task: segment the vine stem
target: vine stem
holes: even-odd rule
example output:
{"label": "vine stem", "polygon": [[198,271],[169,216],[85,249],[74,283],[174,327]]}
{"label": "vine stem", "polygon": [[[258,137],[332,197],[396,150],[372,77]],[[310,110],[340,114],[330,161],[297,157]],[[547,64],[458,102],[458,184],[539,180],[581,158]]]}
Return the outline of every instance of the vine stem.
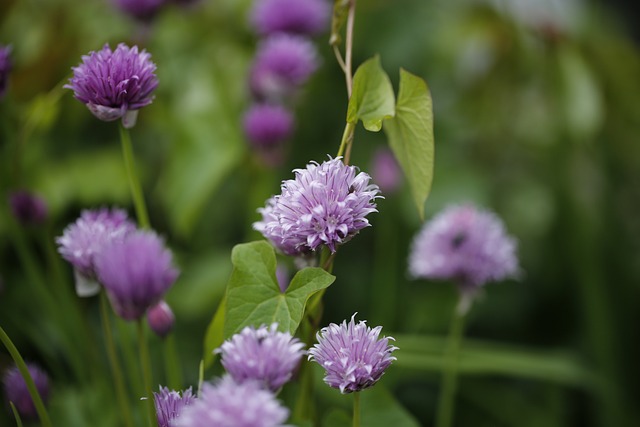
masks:
{"label": "vine stem", "polygon": [[361,415],[360,402],[360,392],[356,392],[352,394],[354,395],[353,403],[353,422],[352,426],[355,427],[360,427],[360,419]]}
{"label": "vine stem", "polygon": [[150,223],[144,198],[138,176],[136,172],[135,159],[129,131],[121,124],[119,127],[123,156],[128,179],[138,221],[141,227],[146,229],[150,228]]}
{"label": "vine stem", "polygon": [[147,395],[145,403],[147,408],[148,418],[148,425],[151,427],[157,427],[157,419],[155,413],[155,407],[152,389],[151,364],[149,355],[148,344],[144,332],[144,324],[142,319],[139,319],[137,323],[138,342],[141,367],[145,391]]}
{"label": "vine stem", "polygon": [[466,310],[458,309],[463,302],[464,296],[460,296],[460,303],[454,312],[449,334],[447,348],[444,354],[444,370],[442,380],[442,385],[436,420],[436,427],[451,427],[452,425],[457,387],[457,377],[459,353],[463,337],[464,325],[466,314]]}
{"label": "vine stem", "polygon": [[52,427],[52,424],[42,399],[23,359],[18,350],[13,343],[2,327],[0,325],[0,339],[6,347],[17,366],[26,384],[29,393],[34,404],[40,420],[43,427]]}
{"label": "vine stem", "polygon": [[116,388],[116,395],[123,419],[127,427],[133,427],[134,425],[131,412],[128,403],[129,400],[127,394],[124,384],[121,367],[118,359],[110,323],[107,297],[103,291],[100,296],[100,308],[102,324],[108,358],[113,376],[114,384]]}
{"label": "vine stem", "polygon": [[352,67],[353,32],[354,27],[356,0],[351,0],[349,6],[347,21],[345,47],[346,50],[345,55],[345,75],[348,97],[351,98],[353,84]]}

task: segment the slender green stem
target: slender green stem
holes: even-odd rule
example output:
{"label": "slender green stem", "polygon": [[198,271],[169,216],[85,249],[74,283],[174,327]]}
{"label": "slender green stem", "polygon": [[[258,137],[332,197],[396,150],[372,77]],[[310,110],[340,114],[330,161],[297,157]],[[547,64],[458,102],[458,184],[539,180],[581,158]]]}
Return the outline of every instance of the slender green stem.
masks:
{"label": "slender green stem", "polygon": [[116,316],[115,321],[115,332],[120,344],[120,356],[122,356],[124,377],[131,379],[128,383],[129,389],[129,393],[133,395],[134,401],[146,394],[143,385],[138,381],[132,379],[139,377],[140,370],[137,352],[137,332],[133,331],[131,323]]}
{"label": "slender green stem", "polygon": [[9,403],[16,422],[17,427],[23,427],[22,421],[20,416],[14,404],[10,401]]}
{"label": "slender green stem", "polygon": [[349,6],[347,21],[345,43],[346,48],[345,57],[345,74],[348,96],[350,99],[352,92],[353,83],[352,68],[352,57],[353,35],[355,14],[356,0],[351,0]]}
{"label": "slender green stem", "polygon": [[20,372],[26,384],[29,393],[34,404],[40,420],[43,427],[52,427],[50,419],[41,397],[24,361],[18,350],[13,343],[2,327],[0,325],[0,339],[3,343],[9,352]]}
{"label": "slender green stem", "polygon": [[149,355],[148,346],[144,331],[144,324],[142,319],[137,321],[138,342],[141,366],[144,385],[147,397],[145,402],[147,407],[148,419],[148,425],[151,427],[157,426],[157,419],[155,413],[155,408],[152,389],[151,364]]}
{"label": "slender green stem", "polygon": [[464,323],[466,312],[456,309],[454,311],[452,322],[449,334],[447,348],[444,355],[444,370],[442,380],[442,385],[436,420],[436,427],[448,427],[452,426],[457,385],[458,358],[463,336]]}
{"label": "slender green stem", "polygon": [[100,304],[101,318],[107,353],[116,390],[116,395],[124,423],[128,427],[134,426],[131,410],[128,404],[129,398],[125,387],[121,369],[114,342],[109,317],[109,311],[107,297],[103,291],[100,296]]}
{"label": "slender green stem", "polygon": [[150,223],[143,194],[136,170],[134,154],[129,131],[121,125],[119,125],[123,156],[133,200],[139,225],[143,228],[150,228]]}
{"label": "slender green stem", "polygon": [[[355,123],[351,123],[347,122],[343,134],[339,149],[337,155],[337,157],[344,155],[346,149],[353,141],[355,129]],[[348,159],[344,158],[345,164],[348,164]]]}
{"label": "slender green stem", "polygon": [[164,344],[165,366],[166,377],[169,388],[176,390],[182,388],[183,385],[182,374],[178,354],[176,350],[175,339],[174,333],[170,333],[166,338]]}
{"label": "slender green stem", "polygon": [[353,395],[353,427],[360,427],[360,419],[361,415],[360,402],[360,392],[354,392]]}

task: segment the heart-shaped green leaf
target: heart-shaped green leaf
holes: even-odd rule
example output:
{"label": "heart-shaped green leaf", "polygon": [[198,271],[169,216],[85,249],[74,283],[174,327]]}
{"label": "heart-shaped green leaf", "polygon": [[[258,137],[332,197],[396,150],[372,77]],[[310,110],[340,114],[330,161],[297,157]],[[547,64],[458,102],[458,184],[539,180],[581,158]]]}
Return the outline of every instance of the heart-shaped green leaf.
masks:
{"label": "heart-shaped green leaf", "polygon": [[392,118],[395,113],[395,99],[392,85],[388,76],[382,68],[380,64],[380,57],[376,55],[359,66],[354,76],[352,94],[348,104],[347,117],[347,122],[355,124],[358,120],[362,120],[364,126],[367,130],[376,132],[380,130],[384,119]]}

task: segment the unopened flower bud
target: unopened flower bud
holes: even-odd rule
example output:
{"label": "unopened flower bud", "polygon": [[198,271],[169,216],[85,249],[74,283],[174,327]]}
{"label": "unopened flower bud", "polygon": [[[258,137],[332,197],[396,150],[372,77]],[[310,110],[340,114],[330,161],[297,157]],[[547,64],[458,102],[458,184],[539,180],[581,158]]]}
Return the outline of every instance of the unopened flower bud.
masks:
{"label": "unopened flower bud", "polygon": [[169,305],[165,301],[161,301],[147,311],[147,321],[152,331],[162,338],[164,338],[172,331],[175,321],[175,317]]}

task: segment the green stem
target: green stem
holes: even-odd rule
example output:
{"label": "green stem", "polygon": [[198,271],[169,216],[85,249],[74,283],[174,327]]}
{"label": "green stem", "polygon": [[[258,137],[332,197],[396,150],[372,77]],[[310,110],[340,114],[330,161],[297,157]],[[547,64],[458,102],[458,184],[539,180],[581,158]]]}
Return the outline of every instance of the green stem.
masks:
{"label": "green stem", "polygon": [[23,425],[19,413],[16,408],[14,404],[10,401],[9,403],[15,419],[17,427],[23,427]]}
{"label": "green stem", "polygon": [[100,308],[103,331],[105,339],[105,343],[114,383],[116,390],[116,395],[122,416],[126,426],[131,427],[134,425],[130,408],[128,404],[129,400],[124,383],[123,377],[114,342],[109,317],[108,301],[104,291],[100,296]]}
{"label": "green stem", "polygon": [[170,333],[166,338],[164,343],[165,365],[166,378],[168,383],[169,388],[176,390],[181,389],[183,385],[182,375],[180,365],[178,354],[176,350],[175,339],[174,333]]}
{"label": "green stem", "polygon": [[137,323],[138,343],[143,381],[147,397],[145,401],[148,415],[148,425],[151,427],[157,426],[157,419],[155,413],[155,408],[152,389],[151,362],[149,356],[148,345],[144,332],[144,324],[142,319],[139,319]]}
{"label": "green stem", "polygon": [[[351,145],[353,141],[355,129],[355,123],[351,123],[347,122],[343,134],[339,149],[336,157],[344,156],[346,148]],[[346,164],[348,164],[349,159],[345,155],[344,162]],[[349,154],[351,152],[348,150]]]}
{"label": "green stem", "polygon": [[13,343],[2,327],[0,325],[0,338],[12,357],[22,376],[26,384],[29,393],[34,404],[40,420],[43,427],[52,427],[50,419],[41,397],[24,361],[18,350]]}
{"label": "green stem", "polygon": [[353,397],[353,427],[360,427],[360,419],[361,415],[360,402],[360,392],[355,392]]}
{"label": "green stem", "polygon": [[150,228],[150,223],[140,183],[136,171],[135,160],[129,131],[120,124],[120,136],[124,161],[130,188],[139,224],[142,228]]}
{"label": "green stem", "polygon": [[444,355],[444,370],[442,380],[442,385],[436,420],[436,427],[449,427],[452,425],[457,387],[457,374],[459,353],[463,337],[464,323],[466,313],[461,311],[456,307],[454,311],[452,322],[449,334],[447,348]]}

